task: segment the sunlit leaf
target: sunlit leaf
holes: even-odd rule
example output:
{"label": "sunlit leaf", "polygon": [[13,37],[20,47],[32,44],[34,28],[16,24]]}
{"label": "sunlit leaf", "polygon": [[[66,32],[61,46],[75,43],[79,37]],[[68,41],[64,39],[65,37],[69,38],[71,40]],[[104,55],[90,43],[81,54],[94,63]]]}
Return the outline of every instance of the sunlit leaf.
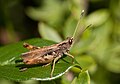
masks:
{"label": "sunlit leaf", "polygon": [[56,30],[47,25],[43,23],[40,23],[38,24],[39,28],[38,26],[39,32],[44,39],[51,40],[57,42],[63,41],[62,40],[60,36]]}

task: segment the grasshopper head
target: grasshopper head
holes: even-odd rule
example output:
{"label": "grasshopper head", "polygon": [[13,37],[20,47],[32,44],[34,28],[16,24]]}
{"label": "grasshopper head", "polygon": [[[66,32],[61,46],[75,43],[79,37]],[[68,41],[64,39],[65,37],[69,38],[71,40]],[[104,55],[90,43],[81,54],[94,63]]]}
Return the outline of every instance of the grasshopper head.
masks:
{"label": "grasshopper head", "polygon": [[73,43],[73,37],[67,37],[67,39],[58,44],[58,47],[64,52],[68,51]]}

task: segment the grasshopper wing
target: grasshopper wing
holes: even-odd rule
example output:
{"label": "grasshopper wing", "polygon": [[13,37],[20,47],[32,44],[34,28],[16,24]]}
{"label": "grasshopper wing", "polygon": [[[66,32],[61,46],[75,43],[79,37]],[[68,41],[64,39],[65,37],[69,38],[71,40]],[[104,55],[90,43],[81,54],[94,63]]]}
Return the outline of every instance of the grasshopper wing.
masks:
{"label": "grasshopper wing", "polygon": [[53,52],[59,49],[57,46],[58,45],[50,45],[52,46],[47,46],[42,48],[31,51],[23,53],[22,54],[22,58],[24,63],[26,63],[34,60],[34,59],[42,57],[48,54],[49,53]]}

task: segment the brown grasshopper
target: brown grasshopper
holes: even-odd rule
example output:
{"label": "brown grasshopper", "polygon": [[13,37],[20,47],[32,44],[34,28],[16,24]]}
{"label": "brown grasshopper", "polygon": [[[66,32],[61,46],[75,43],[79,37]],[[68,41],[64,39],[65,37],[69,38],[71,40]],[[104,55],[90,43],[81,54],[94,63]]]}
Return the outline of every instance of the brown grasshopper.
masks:
{"label": "brown grasshopper", "polygon": [[[24,43],[23,46],[29,50],[30,50],[30,51],[23,53],[22,52],[22,57],[23,61],[26,65],[39,64],[43,64],[43,66],[46,66],[52,63],[53,63],[51,72],[50,77],[54,76],[53,75],[55,65],[56,61],[60,59],[63,55],[64,54],[72,58],[73,59],[74,59],[74,55],[73,57],[70,53],[69,55],[69,50],[73,43],[74,36],[80,22],[79,20],[76,27],[76,28],[74,32],[73,37],[69,37],[65,40],[57,44],[49,45],[51,46],[46,46],[41,48],[39,47],[33,46],[27,43]],[[82,11],[81,16],[83,16],[83,12],[85,11]],[[83,32],[87,29],[86,27]]]}

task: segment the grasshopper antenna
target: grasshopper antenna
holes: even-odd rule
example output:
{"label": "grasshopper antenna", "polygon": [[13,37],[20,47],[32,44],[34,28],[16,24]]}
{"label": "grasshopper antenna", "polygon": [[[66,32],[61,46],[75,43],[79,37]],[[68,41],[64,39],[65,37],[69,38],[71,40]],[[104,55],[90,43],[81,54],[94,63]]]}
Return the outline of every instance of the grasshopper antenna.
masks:
{"label": "grasshopper antenna", "polygon": [[88,28],[92,26],[92,24],[89,25],[82,30],[80,31],[79,38],[83,33],[84,31],[88,29]]}
{"label": "grasshopper antenna", "polygon": [[[79,19],[76,27],[74,32],[73,37],[74,38],[77,30],[80,23],[81,18],[83,17],[84,11],[83,9],[80,15],[80,18]],[[80,31],[79,37],[80,36],[81,36],[85,30],[92,26],[92,24],[89,25]]]}
{"label": "grasshopper antenna", "polygon": [[74,38],[77,30],[80,23],[81,18],[83,17],[84,11],[83,9],[80,15],[80,17],[76,26],[75,30],[73,34],[73,38]]}

